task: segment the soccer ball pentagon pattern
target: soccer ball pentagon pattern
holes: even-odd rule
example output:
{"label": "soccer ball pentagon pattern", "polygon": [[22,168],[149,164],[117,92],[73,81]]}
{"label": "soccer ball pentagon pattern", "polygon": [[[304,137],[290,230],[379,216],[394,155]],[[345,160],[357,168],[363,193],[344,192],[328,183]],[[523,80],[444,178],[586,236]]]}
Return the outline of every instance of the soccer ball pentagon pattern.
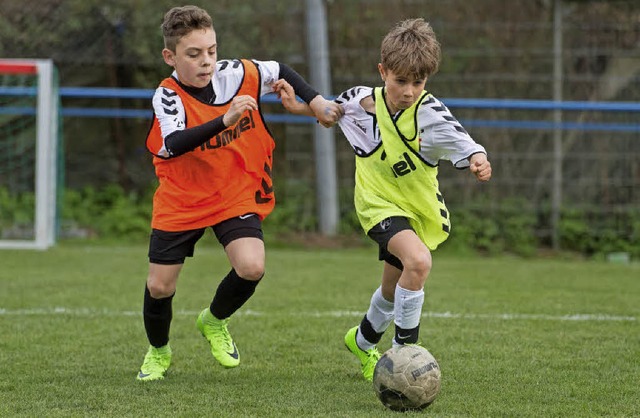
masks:
{"label": "soccer ball pentagon pattern", "polygon": [[404,411],[424,409],[432,403],[439,393],[441,373],[438,363],[429,351],[423,347],[416,345],[404,345],[398,347],[394,347],[386,351],[377,363],[374,372],[373,383],[376,394],[382,403],[388,408],[395,411]]}

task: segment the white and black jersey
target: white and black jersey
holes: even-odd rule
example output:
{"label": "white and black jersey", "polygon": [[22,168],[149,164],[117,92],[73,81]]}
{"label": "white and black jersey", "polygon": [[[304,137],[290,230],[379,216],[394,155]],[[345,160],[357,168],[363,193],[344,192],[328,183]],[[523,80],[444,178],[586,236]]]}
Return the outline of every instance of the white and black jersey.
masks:
{"label": "white and black jersey", "polygon": [[[211,81],[211,92],[207,98],[207,102],[213,105],[222,105],[230,101],[237,94],[244,77],[244,68],[239,60],[221,60],[216,63],[216,68]],[[165,138],[173,132],[185,129],[185,113],[183,104],[178,94],[163,87],[158,87],[155,92],[152,101],[154,112],[161,129],[162,137]],[[275,61],[262,61],[252,60],[258,67],[261,78],[261,96],[272,92],[272,84],[277,81],[280,73],[280,64]],[[180,82],[175,70],[171,76]]]}
{"label": "white and black jersey", "polygon": [[[466,168],[470,165],[468,158],[475,153],[486,153],[485,148],[476,143],[441,101],[430,94],[425,97],[418,111],[418,125],[420,141],[420,153],[425,162],[432,166],[437,166],[440,160],[448,160],[457,168]],[[380,133],[375,114],[367,112],[361,105],[361,101],[368,96],[374,96],[372,87],[358,86],[345,91],[334,100],[343,106],[345,114],[339,121],[340,128],[358,156],[365,157],[373,153],[381,144]],[[399,117],[400,111],[395,117]]]}

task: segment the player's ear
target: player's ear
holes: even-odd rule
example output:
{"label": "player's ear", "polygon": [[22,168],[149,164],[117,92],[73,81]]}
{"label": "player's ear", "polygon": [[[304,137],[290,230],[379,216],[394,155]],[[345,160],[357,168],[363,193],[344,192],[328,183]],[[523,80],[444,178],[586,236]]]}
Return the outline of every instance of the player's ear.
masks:
{"label": "player's ear", "polygon": [[166,64],[170,66],[175,66],[175,53],[167,48],[164,48],[162,51],[163,58]]}
{"label": "player's ear", "polygon": [[386,70],[382,64],[380,63],[378,63],[378,69],[381,76],[382,81],[385,82],[386,82],[386,76],[387,78]]}

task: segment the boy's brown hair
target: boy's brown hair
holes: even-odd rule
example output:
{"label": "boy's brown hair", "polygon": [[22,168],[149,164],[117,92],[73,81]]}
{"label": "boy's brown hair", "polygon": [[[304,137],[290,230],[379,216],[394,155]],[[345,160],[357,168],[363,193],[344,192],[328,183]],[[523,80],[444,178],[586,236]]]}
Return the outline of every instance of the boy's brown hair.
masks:
{"label": "boy's brown hair", "polygon": [[173,52],[176,52],[176,46],[179,40],[193,31],[193,30],[213,28],[212,19],[206,11],[196,6],[186,5],[188,6],[176,7],[169,10],[165,15],[161,27],[163,34],[165,47]]}
{"label": "boy's brown hair", "polygon": [[381,47],[381,62],[382,66],[398,75],[411,76],[417,79],[427,78],[438,71],[441,55],[440,45],[430,24],[421,18],[400,21],[384,38]]}

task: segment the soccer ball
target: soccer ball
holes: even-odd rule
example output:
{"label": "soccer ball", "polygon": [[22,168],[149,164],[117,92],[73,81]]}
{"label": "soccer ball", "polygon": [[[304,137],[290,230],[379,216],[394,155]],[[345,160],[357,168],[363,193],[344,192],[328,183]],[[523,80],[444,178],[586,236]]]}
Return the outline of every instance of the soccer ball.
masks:
{"label": "soccer ball", "polygon": [[376,365],[374,370],[373,383],[376,394],[382,403],[388,408],[395,411],[404,411],[424,409],[430,405],[438,395],[440,388],[441,371],[436,360],[428,350],[418,345],[404,345],[398,347],[394,347],[385,352]]}

